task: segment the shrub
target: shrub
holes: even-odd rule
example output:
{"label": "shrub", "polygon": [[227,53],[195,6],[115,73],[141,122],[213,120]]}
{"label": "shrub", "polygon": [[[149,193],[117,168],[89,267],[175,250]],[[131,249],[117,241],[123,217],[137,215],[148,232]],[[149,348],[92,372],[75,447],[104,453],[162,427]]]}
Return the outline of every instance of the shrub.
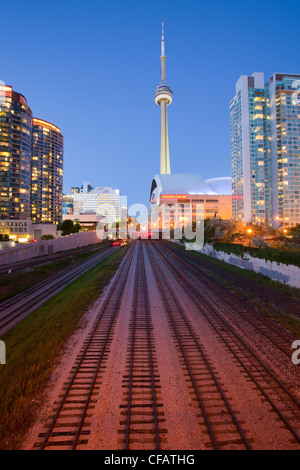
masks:
{"label": "shrub", "polygon": [[68,219],[63,221],[58,224],[57,229],[62,231],[63,232],[62,234],[63,236],[72,234],[73,233],[78,233],[81,228],[80,224],[77,221],[74,225],[74,222],[70,219]]}
{"label": "shrub", "polygon": [[8,234],[0,234],[0,241],[9,241],[10,239]]}
{"label": "shrub", "polygon": [[269,246],[268,243],[266,243],[263,237],[257,236],[253,238],[252,237],[251,243],[254,247],[261,248],[265,248]]}
{"label": "shrub", "polygon": [[227,243],[219,242],[214,242],[213,246],[216,251],[223,251],[228,254],[234,254],[243,257],[247,254],[252,255],[250,256],[270,261],[277,261],[275,262],[288,265],[292,265],[300,267],[300,250],[290,250],[278,248],[264,247],[260,248],[252,246],[246,246],[242,244]]}
{"label": "shrub", "polygon": [[222,242],[215,242],[214,241],[213,246],[216,251],[223,251],[228,254],[234,254],[239,256],[243,256],[245,248],[246,247],[242,244],[238,244]]}

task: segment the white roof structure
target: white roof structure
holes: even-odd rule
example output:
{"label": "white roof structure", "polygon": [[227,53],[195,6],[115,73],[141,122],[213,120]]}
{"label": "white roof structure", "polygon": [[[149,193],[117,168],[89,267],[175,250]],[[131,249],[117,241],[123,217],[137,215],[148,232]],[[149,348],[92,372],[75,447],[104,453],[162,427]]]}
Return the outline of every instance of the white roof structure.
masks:
{"label": "white roof structure", "polygon": [[232,195],[232,178],[230,177],[219,177],[217,178],[207,179],[206,182],[212,190],[216,192],[216,194],[221,195]]}
{"label": "white roof structure", "polygon": [[204,180],[199,174],[193,173],[178,173],[176,174],[157,174],[154,178],[152,184],[150,198],[155,188],[159,194],[187,194],[194,195],[198,194],[209,195],[232,195],[231,184],[231,177],[223,177]]}

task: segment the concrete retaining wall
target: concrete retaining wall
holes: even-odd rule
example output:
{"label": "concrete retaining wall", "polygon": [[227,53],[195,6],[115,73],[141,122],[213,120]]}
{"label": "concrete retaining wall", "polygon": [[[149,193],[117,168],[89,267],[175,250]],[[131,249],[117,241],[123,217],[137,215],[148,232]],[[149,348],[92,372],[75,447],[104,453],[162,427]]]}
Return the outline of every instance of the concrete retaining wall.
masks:
{"label": "concrete retaining wall", "polygon": [[95,231],[91,232],[81,232],[60,238],[48,240],[41,240],[24,244],[18,244],[14,247],[4,248],[0,251],[0,265],[10,264],[15,262],[24,261],[35,257],[52,254],[58,252],[77,248],[97,243],[101,241],[97,236]]}
{"label": "concrete retaining wall", "polygon": [[239,268],[252,270],[262,274],[272,279],[289,285],[292,287],[300,288],[300,268],[296,266],[279,263],[253,257],[246,253],[243,258],[236,255],[214,250],[212,244],[205,244],[203,248],[196,250],[201,253],[226,262],[239,267]]}
{"label": "concrete retaining wall", "polygon": [[17,244],[13,241],[2,241],[4,242],[0,242],[0,250],[7,248],[10,248],[15,246]]}

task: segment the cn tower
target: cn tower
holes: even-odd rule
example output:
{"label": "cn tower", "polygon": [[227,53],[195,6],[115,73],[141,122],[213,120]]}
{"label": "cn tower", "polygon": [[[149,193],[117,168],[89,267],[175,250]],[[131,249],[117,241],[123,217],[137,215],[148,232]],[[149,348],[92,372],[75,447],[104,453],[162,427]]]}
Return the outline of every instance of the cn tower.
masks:
{"label": "cn tower", "polygon": [[168,135],[167,107],[172,101],[172,91],[167,84],[166,79],[166,64],[165,66],[166,59],[165,52],[164,29],[164,24],[162,20],[161,56],[160,58],[161,62],[161,79],[160,83],[157,88],[155,94],[155,103],[160,106],[161,110],[161,135],[160,158],[160,174],[171,174],[170,167],[169,142]]}

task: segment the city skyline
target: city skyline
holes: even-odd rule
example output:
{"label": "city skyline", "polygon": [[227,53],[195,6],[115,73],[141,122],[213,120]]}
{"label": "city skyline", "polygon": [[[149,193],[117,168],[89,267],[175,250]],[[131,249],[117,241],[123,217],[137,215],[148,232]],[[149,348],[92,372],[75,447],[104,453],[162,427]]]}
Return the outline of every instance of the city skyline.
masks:
{"label": "city skyline", "polygon": [[[14,5],[19,10],[14,22],[17,30],[26,21],[27,37],[34,45],[34,53],[23,54],[20,50],[18,34],[7,43],[10,47],[3,50],[3,62],[7,66],[1,72],[0,79],[24,95],[37,115],[43,115],[47,121],[57,123],[65,137],[64,190],[80,184],[83,179],[89,181],[93,186],[104,185],[120,188],[121,193],[128,196],[129,205],[136,202],[147,203],[149,196],[149,182],[159,169],[160,141],[160,126],[153,98],[158,81],[161,25],[162,16],[165,22],[168,51],[168,76],[175,92],[175,99],[169,118],[170,152],[172,160],[172,172],[196,172],[207,178],[230,174],[230,130],[229,105],[237,79],[244,74],[250,75],[253,70],[264,71],[266,78],[277,72],[296,73],[297,18],[299,18],[299,5],[295,2],[288,2],[278,10],[279,2],[266,2],[263,6],[256,1],[244,7],[235,2],[226,5],[219,2],[212,6],[199,2],[153,2],[149,5],[136,2],[115,2],[113,6],[91,1],[86,9],[80,1],[70,9],[71,2],[51,2],[51,9],[35,1],[26,2],[14,1],[2,8],[5,16]],[[276,30],[272,25],[280,21],[282,37],[288,36],[290,47],[286,48],[284,41],[277,43],[272,55],[261,45],[266,41],[275,44]],[[8,24],[3,24],[3,37],[9,39]],[[48,27],[55,18],[56,25],[55,35]],[[242,22],[247,11],[247,23]],[[192,103],[188,98],[192,92]]]}

